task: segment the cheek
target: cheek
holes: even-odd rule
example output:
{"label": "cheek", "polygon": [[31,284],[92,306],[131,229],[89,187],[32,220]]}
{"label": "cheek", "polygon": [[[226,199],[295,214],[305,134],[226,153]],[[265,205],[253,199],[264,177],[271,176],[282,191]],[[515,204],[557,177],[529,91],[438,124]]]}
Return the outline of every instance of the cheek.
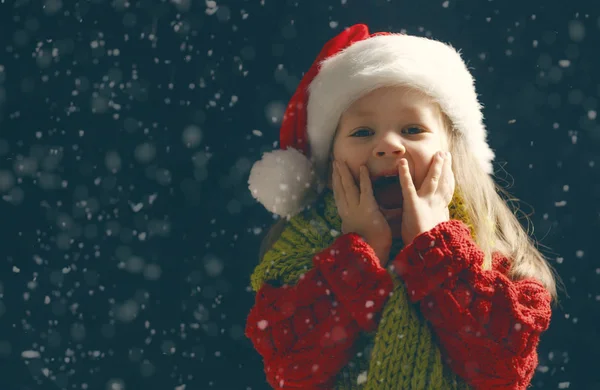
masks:
{"label": "cheek", "polygon": [[334,147],[333,152],[333,158],[341,162],[345,162],[352,175],[357,183],[359,179],[360,175],[360,165],[366,165],[366,160],[363,155],[364,153],[359,150],[353,149],[349,147]]}
{"label": "cheek", "polygon": [[433,160],[433,154],[424,154],[419,156],[414,163],[413,172],[411,172],[413,176],[412,178],[416,188],[419,189],[423,183],[429,171],[431,164]]}
{"label": "cheek", "polygon": [[417,189],[420,188],[430,170],[431,164],[436,153],[441,150],[448,150],[448,145],[447,140],[443,137],[437,137],[426,140],[428,141],[420,143],[410,150],[410,156],[413,164],[411,172],[414,184]]}
{"label": "cheek", "polygon": [[346,165],[355,181],[355,182],[358,186],[359,183],[360,171],[360,165],[355,162],[351,160],[346,160]]}
{"label": "cheek", "polygon": [[415,169],[415,171],[412,175],[413,182],[415,186],[416,189],[419,190],[424,180],[425,176],[425,174],[422,169]]}

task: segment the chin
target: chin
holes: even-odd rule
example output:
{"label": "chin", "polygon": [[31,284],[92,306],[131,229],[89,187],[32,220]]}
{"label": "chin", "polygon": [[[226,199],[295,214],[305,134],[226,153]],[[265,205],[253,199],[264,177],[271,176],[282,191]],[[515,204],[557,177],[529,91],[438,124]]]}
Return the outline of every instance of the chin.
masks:
{"label": "chin", "polygon": [[401,221],[389,221],[390,226],[392,234],[392,238],[396,239],[397,238],[401,238]]}
{"label": "chin", "polygon": [[387,221],[390,226],[392,233],[392,238],[401,238],[402,213],[402,208],[390,209],[386,209],[380,206],[380,209]]}

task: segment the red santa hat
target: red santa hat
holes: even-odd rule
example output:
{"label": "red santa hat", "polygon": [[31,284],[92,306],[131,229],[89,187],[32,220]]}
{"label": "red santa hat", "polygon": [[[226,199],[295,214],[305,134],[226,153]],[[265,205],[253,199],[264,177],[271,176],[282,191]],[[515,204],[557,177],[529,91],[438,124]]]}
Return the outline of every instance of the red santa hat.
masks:
{"label": "red santa hat", "polygon": [[486,140],[487,136],[480,104],[474,86],[474,80],[458,52],[449,45],[427,38],[402,34],[380,33],[370,34],[366,25],[360,24],[348,28],[326,43],[311,67],[302,79],[285,112],[280,131],[280,149],[266,153],[252,167],[249,178],[249,188],[253,196],[271,212],[289,218],[308,206],[325,185],[330,152],[336,129],[341,115],[351,104],[362,96],[378,88],[388,86],[406,86],[419,90],[434,99],[451,121],[455,130],[461,133],[484,171],[491,174],[494,155]]}

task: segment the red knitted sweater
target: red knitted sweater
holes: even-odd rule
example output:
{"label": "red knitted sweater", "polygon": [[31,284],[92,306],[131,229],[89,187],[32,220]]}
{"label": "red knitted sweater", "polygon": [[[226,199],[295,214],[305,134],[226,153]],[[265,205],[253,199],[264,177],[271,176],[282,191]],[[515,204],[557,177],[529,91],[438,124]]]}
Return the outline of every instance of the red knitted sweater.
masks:
{"label": "red knitted sweater", "polygon": [[[548,328],[551,314],[549,293],[538,281],[531,279],[512,281],[506,276],[508,260],[500,256],[494,256],[494,270],[480,270],[484,255],[471,238],[468,228],[460,221],[453,220],[442,224],[416,238],[393,259],[392,266],[404,281],[411,300],[419,305],[422,313],[437,336],[440,348],[449,367],[476,389],[524,389],[529,385],[538,362],[536,350],[541,333]],[[314,267],[294,286],[275,287],[265,284],[257,293],[255,305],[248,316],[246,333],[263,359],[268,383],[275,388],[329,389],[334,385],[336,375],[350,360],[360,331],[377,330],[378,316],[392,288],[392,281],[386,270],[381,267],[372,249],[358,235],[351,233],[340,236],[332,245],[313,257]]]}

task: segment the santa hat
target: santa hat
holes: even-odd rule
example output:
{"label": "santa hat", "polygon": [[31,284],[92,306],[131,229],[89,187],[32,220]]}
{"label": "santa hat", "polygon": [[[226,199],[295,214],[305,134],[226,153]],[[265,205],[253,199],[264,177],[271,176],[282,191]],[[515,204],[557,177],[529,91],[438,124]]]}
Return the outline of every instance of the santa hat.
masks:
{"label": "santa hat", "polygon": [[326,43],[314,63],[302,79],[285,112],[280,131],[280,150],[265,153],[261,159],[255,163],[250,172],[249,187],[253,196],[271,212],[289,218],[308,206],[325,185],[330,151],[338,122],[343,112],[356,100],[375,89],[386,86],[406,86],[419,90],[434,99],[451,121],[455,130],[465,138],[467,144],[484,171],[491,174],[494,155],[486,140],[487,134],[483,121],[483,117],[475,89],[473,78],[458,52],[449,45],[427,38],[400,34],[382,33],[370,34],[366,25],[360,24],[348,28]]}

